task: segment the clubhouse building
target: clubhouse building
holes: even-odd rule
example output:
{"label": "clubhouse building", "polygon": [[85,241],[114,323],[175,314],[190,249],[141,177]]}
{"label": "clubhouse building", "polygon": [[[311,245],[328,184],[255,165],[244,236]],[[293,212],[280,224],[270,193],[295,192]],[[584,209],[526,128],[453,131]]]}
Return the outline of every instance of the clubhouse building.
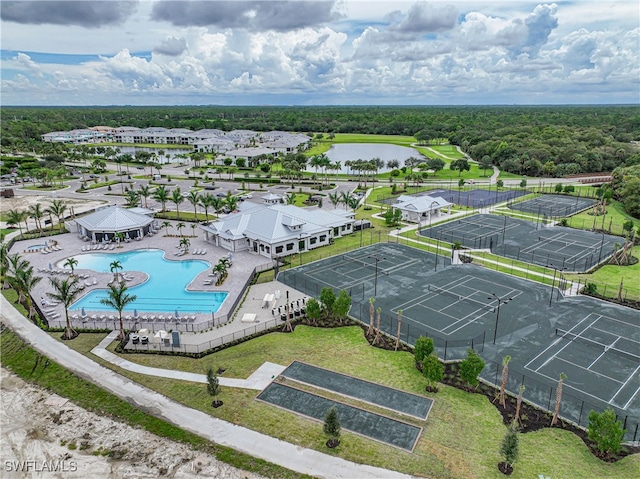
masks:
{"label": "clubhouse building", "polygon": [[354,232],[355,215],[353,211],[340,210],[331,212],[315,207],[304,208],[273,201],[273,194],[265,196],[265,203],[261,204],[246,202],[240,204],[239,211],[206,225],[199,226],[204,232],[205,241],[232,252],[247,251],[273,259],[329,245],[334,239]]}

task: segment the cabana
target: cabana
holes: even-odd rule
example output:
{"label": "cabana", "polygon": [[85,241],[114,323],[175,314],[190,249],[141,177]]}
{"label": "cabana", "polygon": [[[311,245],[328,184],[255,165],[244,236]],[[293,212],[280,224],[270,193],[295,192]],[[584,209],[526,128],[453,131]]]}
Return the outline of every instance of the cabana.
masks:
{"label": "cabana", "polygon": [[89,238],[95,242],[114,241],[117,233],[122,233],[125,238],[134,239],[140,239],[153,231],[153,225],[154,219],[146,215],[134,212],[116,205],[107,207],[81,218],[76,218],[75,221],[80,236]]}

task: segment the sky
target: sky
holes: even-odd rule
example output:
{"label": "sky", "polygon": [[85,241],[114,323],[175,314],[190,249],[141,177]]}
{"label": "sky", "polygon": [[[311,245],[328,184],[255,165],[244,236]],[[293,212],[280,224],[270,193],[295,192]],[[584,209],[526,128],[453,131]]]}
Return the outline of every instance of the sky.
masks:
{"label": "sky", "polygon": [[517,0],[491,1],[250,0],[30,1],[0,1],[1,78],[1,105],[77,106],[92,105],[423,105],[640,104],[640,4],[637,0],[563,1],[544,3]]}

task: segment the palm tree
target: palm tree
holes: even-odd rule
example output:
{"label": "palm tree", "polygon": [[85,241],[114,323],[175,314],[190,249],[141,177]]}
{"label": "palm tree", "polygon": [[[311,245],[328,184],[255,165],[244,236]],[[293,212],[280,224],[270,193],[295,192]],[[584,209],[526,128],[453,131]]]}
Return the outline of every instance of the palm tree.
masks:
{"label": "palm tree", "polygon": [[0,239],[0,282],[2,289],[6,289],[10,286],[8,283],[7,276],[10,267],[8,259],[8,245],[4,241]]}
{"label": "palm tree", "polygon": [[133,190],[129,190],[126,194],[126,201],[127,205],[133,207],[137,206],[140,198],[139,199],[139,194],[137,191]]}
{"label": "palm tree", "polygon": [[225,205],[230,211],[231,212],[235,211],[237,209],[238,199],[238,198],[229,194],[228,194],[226,198],[225,199]]}
{"label": "palm tree", "polygon": [[69,267],[71,270],[71,276],[74,276],[74,270],[77,265],[78,265],[78,261],[75,257],[70,257],[64,262],[63,266],[65,267]]}
{"label": "palm tree", "polygon": [[377,319],[377,323],[376,332],[373,342],[374,345],[378,343],[380,339],[381,329],[381,313],[382,309],[383,308],[380,307],[376,308]]}
{"label": "palm tree", "polygon": [[47,295],[53,299],[62,303],[65,307],[66,329],[61,339],[68,340],[75,338],[78,334],[71,326],[68,310],[69,306],[74,303],[77,297],[82,291],[79,281],[76,277],[64,279],[61,279],[54,277],[49,278],[51,284],[54,289],[54,292],[48,292]]}
{"label": "palm tree", "polygon": [[29,262],[23,259],[18,253],[5,256],[8,264],[6,279],[9,284],[15,289],[18,294],[17,302],[21,304],[24,300],[24,294],[30,293],[21,288],[22,283],[19,277],[21,271],[25,270],[32,267]]}
{"label": "palm tree", "polygon": [[180,187],[176,187],[171,193],[170,201],[171,200],[176,206],[176,210],[178,220],[180,218],[179,207],[179,206],[184,200]]}
{"label": "palm tree", "polygon": [[508,379],[508,365],[511,359],[510,355],[506,355],[503,359],[503,368],[502,372],[500,392],[499,399],[500,404],[504,409],[505,405],[505,393],[506,383]]}
{"label": "palm tree", "polygon": [[198,192],[196,191],[190,191],[187,197],[187,200],[191,203],[194,208],[194,221],[197,221],[197,205],[199,204],[200,196]]}
{"label": "palm tree", "polygon": [[20,233],[20,237],[22,237],[22,229],[21,222],[25,220],[25,225],[29,214],[25,211],[19,211],[15,209],[12,209],[7,212],[7,217],[6,222],[9,227],[14,225],[18,226]]}
{"label": "palm tree", "polygon": [[22,267],[15,271],[15,276],[10,279],[10,283],[23,299],[26,304],[28,312],[28,318],[31,319],[34,313],[33,302],[30,292],[43,277],[35,276],[33,266],[29,265],[28,267]]}
{"label": "palm tree", "polygon": [[334,210],[340,202],[340,197],[338,193],[337,192],[333,192],[328,195],[329,199],[334,206]]}
{"label": "palm tree", "polygon": [[219,217],[220,212],[222,212],[225,206],[225,202],[222,198],[216,197],[212,197],[211,202],[211,206]]}
{"label": "palm tree", "polygon": [[29,217],[35,220],[37,229],[39,230],[39,235],[42,236],[43,234],[41,220],[44,215],[40,202],[29,206]]}
{"label": "palm tree", "polygon": [[192,236],[195,237],[197,236],[195,230],[197,229],[198,225],[194,223],[190,225],[192,229]]}
{"label": "palm tree", "polygon": [[286,204],[290,205],[294,205],[296,200],[296,194],[294,193],[288,193],[286,196]]}
{"label": "palm tree", "polygon": [[350,192],[346,191],[341,192],[340,202],[341,202],[345,205],[345,209],[346,211],[347,207],[351,205],[351,200],[353,197]]}
{"label": "palm tree", "polygon": [[187,252],[190,246],[190,241],[188,238],[184,237],[182,237],[179,243],[180,248]]}
{"label": "palm tree", "polygon": [[[317,181],[318,173],[318,168],[322,166],[322,164],[321,155],[315,155],[311,157],[309,164],[310,166],[315,168],[316,173],[315,174],[315,178]],[[314,184],[316,183],[315,181]]]}
{"label": "palm tree", "polygon": [[400,343],[401,328],[402,320],[402,310],[401,308],[398,312],[397,323],[398,323],[397,330],[397,336],[395,346],[395,351],[397,351],[399,347]]}
{"label": "palm tree", "polygon": [[183,222],[179,222],[178,224],[177,222],[176,229],[177,229],[179,234],[182,236],[181,230],[185,227],[185,224]]}
{"label": "palm tree", "polygon": [[519,388],[519,393],[517,398],[516,409],[514,416],[514,422],[519,421],[520,419],[520,411],[523,398],[523,394],[525,389],[525,387],[522,383]]}
{"label": "palm tree", "polygon": [[166,204],[169,200],[169,196],[168,193],[165,188],[164,185],[160,185],[153,193],[153,197],[156,201],[160,203],[162,207],[161,212],[163,214],[166,210]]}
{"label": "palm tree", "polygon": [[168,228],[173,226],[170,221],[165,221],[162,223],[162,227],[164,227],[166,231],[166,235],[168,236]]}
{"label": "palm tree", "polygon": [[137,296],[128,294],[127,292],[128,288],[124,282],[109,283],[108,297],[100,299],[100,303],[112,308],[118,311],[120,327],[120,332],[118,336],[118,340],[121,341],[125,338],[124,328],[122,318],[122,312],[127,305],[137,300]]}
{"label": "palm tree", "polygon": [[562,396],[563,382],[567,377],[565,373],[561,371],[556,391],[556,397],[553,416],[551,422],[551,426],[553,426],[557,423]]}
{"label": "palm tree", "polygon": [[374,305],[375,299],[374,297],[370,297],[369,301],[370,305],[370,319],[369,328],[367,332],[367,337],[369,337],[373,334],[374,328],[374,311],[375,313]]}
{"label": "palm tree", "polygon": [[149,185],[141,185],[138,190],[138,195],[143,198],[144,198],[144,207],[147,208],[147,198],[152,195],[151,194],[151,189]]}
{"label": "palm tree", "polygon": [[199,202],[200,204],[203,208],[205,212],[206,220],[208,223],[208,210],[212,205],[212,201],[215,197],[209,193],[202,195],[199,198]]}
{"label": "palm tree", "polygon": [[[50,215],[54,215],[57,217],[59,225],[59,231],[62,232],[63,228],[63,216],[67,209],[67,205],[62,200],[54,199],[49,207],[44,211]],[[52,225],[53,228],[53,222]]]}
{"label": "palm tree", "polygon": [[119,273],[119,271],[123,269],[121,262],[118,260],[114,260],[114,261],[110,263],[110,272],[114,274],[114,278],[113,280],[114,282],[118,281]]}

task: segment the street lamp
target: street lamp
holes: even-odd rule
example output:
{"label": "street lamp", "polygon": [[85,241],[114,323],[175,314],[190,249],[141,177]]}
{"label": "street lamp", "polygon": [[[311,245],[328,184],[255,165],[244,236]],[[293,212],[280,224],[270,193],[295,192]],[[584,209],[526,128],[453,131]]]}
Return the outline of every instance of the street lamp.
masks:
{"label": "street lamp", "polygon": [[498,297],[495,293],[491,293],[491,296],[486,299],[499,301],[496,308],[496,317],[494,331],[493,344],[497,343],[496,342],[498,325],[499,321],[499,317],[500,309],[501,305],[505,304],[511,301],[514,298],[502,298]]}
{"label": "street lamp", "polygon": [[383,257],[381,257],[377,255],[371,255],[367,257],[375,260],[375,269],[374,290],[374,297],[377,296],[377,289],[378,269],[378,262],[386,259]]}
{"label": "street lamp", "polygon": [[429,217],[429,228],[431,228],[432,217],[433,211],[433,204],[438,205],[438,202],[433,200],[430,206]]}

